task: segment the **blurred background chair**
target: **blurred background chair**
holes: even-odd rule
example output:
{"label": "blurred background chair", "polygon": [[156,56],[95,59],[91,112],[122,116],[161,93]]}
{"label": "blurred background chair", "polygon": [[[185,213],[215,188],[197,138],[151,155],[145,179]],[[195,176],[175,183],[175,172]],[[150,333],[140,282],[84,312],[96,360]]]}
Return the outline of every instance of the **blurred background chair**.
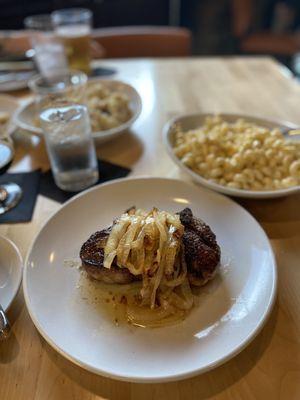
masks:
{"label": "blurred background chair", "polygon": [[[300,0],[158,0],[80,0],[80,6],[89,8],[94,12],[95,42],[99,43],[92,48],[93,58],[140,57],[160,57],[198,55],[264,54],[273,56],[284,63],[300,76],[300,4]],[[22,52],[28,45],[27,39],[20,37],[26,32],[22,31],[10,38],[1,39],[6,29],[23,29],[23,17],[30,14],[48,13],[57,8],[79,6],[78,0],[54,0],[50,2],[45,0],[28,0],[21,11],[17,6],[18,0],[3,0],[2,12],[0,16],[0,56],[10,53]],[[296,57],[299,59],[299,67],[297,71],[294,66]]]}
{"label": "blurred background chair", "polygon": [[7,54],[22,55],[26,51],[31,48],[29,36],[27,32],[23,30],[18,31],[0,31],[0,52],[1,56]]}
{"label": "blurred background chair", "polygon": [[[93,58],[114,58],[147,57],[179,57],[191,55],[192,34],[188,29],[184,28],[162,27],[153,26],[146,27],[141,26],[137,27],[128,27],[102,28],[93,30],[91,48]],[[9,53],[23,53],[30,48],[30,43],[27,31],[15,31],[13,32],[7,32],[0,35],[0,44],[3,43],[2,51]]]}
{"label": "blurred background chair", "polygon": [[97,29],[93,31],[93,39],[103,47],[105,52],[104,56],[107,58],[156,57],[164,57],[187,56],[191,55],[191,48],[192,34],[188,29],[171,27],[143,26],[127,27],[105,28]]}
{"label": "blurred background chair", "polygon": [[273,0],[261,0],[257,2],[254,0],[231,0],[232,6],[232,26],[233,34],[237,39],[240,52],[248,54],[270,54],[283,59],[286,59],[294,55],[299,49],[299,42],[297,32],[299,26],[300,0],[283,0],[279,1]]}

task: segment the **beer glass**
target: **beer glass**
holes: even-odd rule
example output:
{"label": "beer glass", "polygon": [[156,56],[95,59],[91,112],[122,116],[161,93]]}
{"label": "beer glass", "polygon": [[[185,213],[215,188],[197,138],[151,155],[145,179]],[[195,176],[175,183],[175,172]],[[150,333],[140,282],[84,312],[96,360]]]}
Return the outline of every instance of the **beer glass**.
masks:
{"label": "beer glass", "polygon": [[51,15],[56,35],[63,43],[70,68],[73,69],[79,70],[88,74],[90,73],[90,39],[92,20],[92,13],[90,10],[81,8],[76,8],[72,9],[64,9],[55,11]]}

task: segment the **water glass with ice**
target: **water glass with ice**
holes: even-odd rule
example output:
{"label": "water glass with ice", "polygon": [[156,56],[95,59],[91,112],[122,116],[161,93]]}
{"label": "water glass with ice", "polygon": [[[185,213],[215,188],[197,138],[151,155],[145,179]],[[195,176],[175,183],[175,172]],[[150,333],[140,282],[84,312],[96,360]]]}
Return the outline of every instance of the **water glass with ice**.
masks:
{"label": "water glass with ice", "polygon": [[38,113],[42,110],[49,107],[54,102],[67,100],[67,101],[79,104],[86,104],[86,91],[87,75],[79,71],[72,70],[56,69],[50,77],[46,77],[42,75],[36,75],[29,80],[28,85],[35,96],[36,112]]}
{"label": "water glass with ice", "polygon": [[67,58],[66,57],[64,47],[60,40],[56,36],[53,29],[51,16],[47,14],[41,14],[32,16],[26,17],[24,21],[25,28],[28,29],[30,39],[34,52],[34,56],[35,62],[41,75],[46,78],[51,78],[55,74],[57,70],[68,70]]}
{"label": "water glass with ice", "polygon": [[66,191],[80,191],[96,183],[98,179],[98,168],[96,154],[94,144],[91,133],[91,127],[87,106],[74,103],[62,102],[61,101],[50,107],[42,110],[40,114],[40,120],[45,139],[54,179],[58,187]]}

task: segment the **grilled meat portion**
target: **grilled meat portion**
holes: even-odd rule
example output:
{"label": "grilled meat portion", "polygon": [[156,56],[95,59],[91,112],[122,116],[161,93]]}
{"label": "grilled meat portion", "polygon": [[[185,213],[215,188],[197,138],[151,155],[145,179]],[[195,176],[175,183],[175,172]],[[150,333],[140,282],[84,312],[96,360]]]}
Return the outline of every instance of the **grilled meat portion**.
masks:
{"label": "grilled meat portion", "polygon": [[[185,259],[187,264],[188,274],[188,279],[192,285],[201,286],[205,284],[209,280],[213,278],[220,260],[220,249],[216,241],[216,238],[209,226],[199,219],[194,217],[190,208],[186,208],[179,213],[181,223],[184,225],[183,241],[185,252]],[[128,269],[119,267],[114,265],[109,269],[103,268],[104,254],[104,249],[106,242],[112,228],[110,227],[95,233],[81,246],[80,256],[82,265],[90,276],[95,279],[108,283],[126,284],[142,278],[130,273]]]}
{"label": "grilled meat portion", "polygon": [[110,228],[99,231],[91,235],[91,237],[82,245],[80,253],[82,264],[88,274],[94,279],[102,281],[106,283],[112,283],[125,284],[130,283],[137,279],[134,275],[130,273],[128,269],[124,268],[120,268],[114,265],[109,269],[103,267],[104,257],[104,248],[109,235],[111,230],[111,226]]}
{"label": "grilled meat portion", "polygon": [[185,258],[188,270],[188,277],[191,284],[198,286],[204,285],[208,280],[212,279],[216,271],[216,268],[220,261],[220,248],[216,241],[216,237],[208,225],[198,218],[194,217],[190,208],[186,208],[179,213],[181,223],[184,225],[183,243],[185,250]]}

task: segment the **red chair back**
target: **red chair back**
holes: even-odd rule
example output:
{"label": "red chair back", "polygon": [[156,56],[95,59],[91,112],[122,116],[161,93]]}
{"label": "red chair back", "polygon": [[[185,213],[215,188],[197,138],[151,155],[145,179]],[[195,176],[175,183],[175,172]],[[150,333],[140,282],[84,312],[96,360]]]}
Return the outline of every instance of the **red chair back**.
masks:
{"label": "red chair back", "polygon": [[93,39],[103,46],[105,50],[105,58],[120,58],[143,57],[176,57],[189,56],[191,53],[191,33],[188,29],[171,27],[156,27],[122,27],[97,29],[93,31]]}

